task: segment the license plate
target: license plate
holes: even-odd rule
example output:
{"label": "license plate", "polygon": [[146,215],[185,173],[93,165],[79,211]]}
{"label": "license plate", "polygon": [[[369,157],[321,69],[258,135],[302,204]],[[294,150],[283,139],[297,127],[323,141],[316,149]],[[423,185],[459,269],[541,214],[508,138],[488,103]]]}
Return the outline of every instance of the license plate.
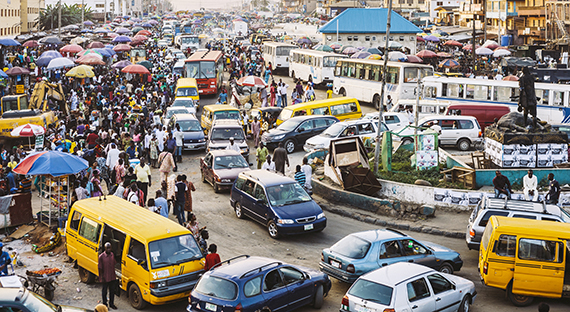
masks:
{"label": "license plate", "polygon": [[211,311],[217,311],[217,306],[215,304],[207,303],[205,305],[205,309]]}
{"label": "license plate", "polygon": [[356,305],[355,310],[357,312],[371,312],[376,310],[374,310],[369,308],[363,307],[365,306]]}
{"label": "license plate", "polygon": [[309,225],[304,225],[304,230],[312,230],[313,228],[313,224],[307,224]]}
{"label": "license plate", "polygon": [[341,267],[341,263],[337,261],[332,260],[330,261],[332,266],[340,269]]}

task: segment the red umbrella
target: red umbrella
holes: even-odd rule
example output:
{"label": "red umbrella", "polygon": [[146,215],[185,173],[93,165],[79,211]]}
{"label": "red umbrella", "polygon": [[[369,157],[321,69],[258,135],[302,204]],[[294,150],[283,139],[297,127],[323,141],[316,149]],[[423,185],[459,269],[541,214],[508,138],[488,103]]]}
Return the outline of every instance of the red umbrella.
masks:
{"label": "red umbrella", "polygon": [[416,52],[416,56],[423,58],[428,58],[437,57],[437,54],[435,52],[428,50],[423,50],[417,53]]}
{"label": "red umbrella", "polygon": [[45,133],[45,128],[39,125],[33,124],[28,124],[30,123],[23,125],[17,127],[12,130],[10,134],[14,137],[30,137],[43,134]]}
{"label": "red umbrella", "polygon": [[135,65],[131,65],[127,66],[121,70],[123,73],[140,74],[150,74],[150,73],[147,68],[141,65],[133,64]]}
{"label": "red umbrella", "polygon": [[29,40],[23,43],[24,48],[25,47],[34,48],[39,46],[39,45],[38,41],[34,40]]}
{"label": "red umbrella", "polygon": [[453,56],[449,53],[445,52],[438,52],[437,55],[437,57],[445,58],[449,58]]}
{"label": "red umbrella", "polygon": [[141,30],[135,35],[141,35],[150,36],[153,34],[150,31],[146,30]]}
{"label": "red umbrella", "polygon": [[463,45],[463,44],[457,41],[453,40],[449,40],[447,41],[442,45],[447,46],[453,46],[462,47]]}
{"label": "red umbrella", "polygon": [[86,48],[88,49],[97,48],[103,48],[106,46],[102,43],[97,41],[95,41],[93,42],[89,44],[88,44]]}
{"label": "red umbrella", "polygon": [[144,41],[148,40],[148,37],[143,35],[136,35],[133,37],[133,41]]}
{"label": "red umbrella", "polygon": [[82,47],[76,44],[68,44],[60,49],[60,52],[77,53],[82,51],[83,49]]}
{"label": "red umbrella", "polygon": [[27,69],[17,66],[11,68],[4,72],[8,75],[11,76],[25,75],[30,74],[30,71]]}
{"label": "red umbrella", "polygon": [[105,65],[105,62],[100,58],[95,55],[91,54],[86,54],[88,55],[85,55],[76,60],[76,63],[80,64],[89,65]]}
{"label": "red umbrella", "polygon": [[423,61],[420,57],[413,55],[406,55],[408,62],[413,63],[422,63]]}
{"label": "red umbrella", "polygon": [[118,44],[117,46],[113,47],[113,50],[117,52],[129,51],[131,50],[131,46],[127,44]]}
{"label": "red umbrella", "polygon": [[247,76],[240,78],[237,82],[237,84],[243,86],[263,87],[267,86],[266,85],[266,83],[260,77],[254,76]]}
{"label": "red umbrella", "polygon": [[[472,44],[468,44],[464,46],[463,49],[464,50],[471,51],[472,49]],[[480,45],[476,45],[476,49],[481,47],[480,46]]]}
{"label": "red umbrella", "polygon": [[424,37],[418,36],[417,37],[417,42],[425,42],[425,39],[422,38]]}
{"label": "red umbrella", "polygon": [[519,79],[518,77],[511,75],[505,77],[501,80],[508,81],[518,81]]}

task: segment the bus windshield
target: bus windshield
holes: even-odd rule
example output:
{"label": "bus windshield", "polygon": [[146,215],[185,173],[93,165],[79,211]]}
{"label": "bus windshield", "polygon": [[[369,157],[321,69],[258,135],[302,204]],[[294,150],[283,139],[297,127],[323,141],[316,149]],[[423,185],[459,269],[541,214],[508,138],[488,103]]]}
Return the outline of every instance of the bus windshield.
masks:
{"label": "bus windshield", "polygon": [[282,46],[276,48],[276,55],[279,56],[289,56],[289,52],[293,49],[296,49],[296,47]]}
{"label": "bus windshield", "polygon": [[198,37],[182,37],[180,40],[182,44],[195,44],[199,43],[199,41]]}
{"label": "bus windshield", "polygon": [[215,63],[212,61],[202,61],[200,62],[186,62],[185,66],[186,78],[207,79],[216,78]]}
{"label": "bus windshield", "polygon": [[328,56],[330,57],[324,57],[323,63],[323,67],[335,67],[336,63],[339,58],[339,57],[334,56],[332,57]]}
{"label": "bus windshield", "polygon": [[432,70],[428,68],[416,67],[405,67],[404,70],[404,82],[417,82],[419,72],[420,79],[425,77],[433,75],[433,71]]}

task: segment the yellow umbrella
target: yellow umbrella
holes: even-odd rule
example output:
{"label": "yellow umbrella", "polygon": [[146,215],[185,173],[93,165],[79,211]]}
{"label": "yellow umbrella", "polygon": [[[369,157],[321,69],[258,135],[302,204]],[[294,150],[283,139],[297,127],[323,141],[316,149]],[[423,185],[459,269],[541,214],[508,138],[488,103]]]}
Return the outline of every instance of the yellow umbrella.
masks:
{"label": "yellow umbrella", "polygon": [[85,78],[89,77],[90,78],[95,76],[93,71],[93,67],[88,65],[79,65],[81,66],[76,66],[66,73],[66,76],[70,77],[81,78]]}
{"label": "yellow umbrella", "polygon": [[292,37],[288,35],[286,35],[281,39],[286,40],[292,40]]}
{"label": "yellow umbrella", "polygon": [[437,37],[441,37],[441,34],[439,33],[432,33],[433,36]]}
{"label": "yellow umbrella", "polygon": [[424,37],[428,35],[428,34],[424,32],[422,33],[417,34],[417,36],[419,36]]}
{"label": "yellow umbrella", "polygon": [[203,39],[208,38],[208,35],[204,34],[200,34],[198,37],[200,38],[198,39]]}
{"label": "yellow umbrella", "polygon": [[380,60],[382,57],[378,54],[372,54],[368,56],[367,59],[376,60]]}
{"label": "yellow umbrella", "polygon": [[75,37],[77,38],[73,38],[70,42],[71,44],[75,44],[79,45],[88,41],[89,41],[89,39],[81,37]]}

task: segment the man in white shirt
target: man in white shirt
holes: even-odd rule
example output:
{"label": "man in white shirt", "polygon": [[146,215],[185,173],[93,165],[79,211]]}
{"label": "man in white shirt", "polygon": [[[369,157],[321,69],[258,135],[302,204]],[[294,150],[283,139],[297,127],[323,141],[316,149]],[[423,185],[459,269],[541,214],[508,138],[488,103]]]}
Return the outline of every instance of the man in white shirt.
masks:
{"label": "man in white shirt", "polygon": [[225,149],[228,150],[233,150],[239,152],[241,152],[240,147],[236,144],[234,142],[234,138],[232,137],[231,136],[229,144],[227,145]]}
{"label": "man in white shirt", "polygon": [[301,170],[305,175],[306,179],[304,187],[305,189],[310,190],[312,189],[311,181],[312,175],[312,167],[308,164],[308,160],[307,157],[304,157],[303,160],[303,165],[301,166]]}
{"label": "man in white shirt", "polygon": [[120,151],[117,149],[115,143],[111,143],[111,148],[108,153],[107,155],[106,164],[108,168],[114,168],[119,158]]}
{"label": "man in white shirt", "polygon": [[180,126],[177,122],[176,124],[176,129],[173,134],[174,137],[176,142],[176,149],[175,153],[176,161],[178,162],[182,162],[182,155],[183,145],[184,133],[181,131]]}
{"label": "man in white shirt", "polygon": [[534,170],[530,169],[528,171],[528,175],[525,175],[523,179],[523,190],[525,197],[527,201],[531,200],[532,197],[532,201],[537,201],[538,197],[537,184],[537,177],[533,175],[533,171]]}
{"label": "man in white shirt", "polygon": [[271,161],[271,156],[269,155],[267,155],[266,162],[264,162],[261,169],[264,170],[276,171],[275,170],[275,163]]}

